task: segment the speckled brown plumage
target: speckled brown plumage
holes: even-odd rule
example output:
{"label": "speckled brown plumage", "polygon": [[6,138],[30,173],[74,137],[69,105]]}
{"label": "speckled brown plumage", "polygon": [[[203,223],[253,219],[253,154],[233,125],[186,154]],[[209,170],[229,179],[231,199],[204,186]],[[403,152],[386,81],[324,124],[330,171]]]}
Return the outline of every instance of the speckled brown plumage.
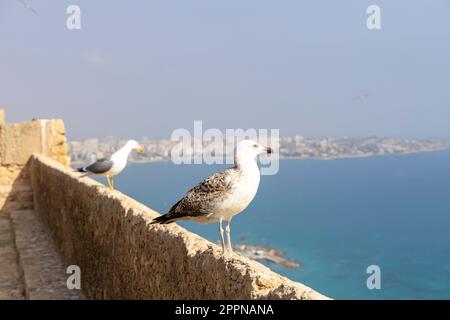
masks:
{"label": "speckled brown plumage", "polygon": [[228,192],[233,188],[234,183],[239,178],[240,170],[236,168],[230,168],[210,176],[188,191],[186,195],[174,205],[170,209],[168,213],[155,219],[151,224],[158,223],[167,224],[181,218],[192,217],[197,217],[209,214],[213,211],[216,203],[221,201],[226,197]]}

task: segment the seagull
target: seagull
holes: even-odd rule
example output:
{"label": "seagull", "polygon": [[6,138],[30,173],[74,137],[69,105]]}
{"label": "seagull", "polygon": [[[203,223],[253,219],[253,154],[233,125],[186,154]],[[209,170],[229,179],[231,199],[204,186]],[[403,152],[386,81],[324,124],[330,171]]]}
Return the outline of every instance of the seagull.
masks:
{"label": "seagull", "polygon": [[359,95],[353,98],[353,100],[358,102],[362,102],[370,97],[370,94],[369,93],[365,93],[360,95]]}
{"label": "seagull", "polygon": [[16,0],[19,1],[24,7],[24,8],[32,12],[37,15],[38,15],[38,14],[34,8],[29,4],[23,0]]}
{"label": "seagull", "polygon": [[270,147],[265,147],[252,140],[241,140],[238,145],[235,152],[235,160],[234,167],[229,168],[210,176],[193,188],[189,190],[185,196],[171,207],[167,213],[148,222],[147,224],[166,224],[181,220],[190,220],[203,224],[219,222],[219,229],[223,253],[225,251],[224,230],[221,223],[225,220],[228,222],[226,227],[227,245],[227,250],[232,253],[232,248],[230,234],[230,224],[233,217],[241,212],[251,203],[257,192],[260,180],[260,172],[255,158],[260,154],[265,153],[269,154],[273,152]]}
{"label": "seagull", "polygon": [[134,140],[129,140],[123,147],[109,157],[100,159],[93,163],[85,167],[77,168],[78,172],[86,173],[82,177],[93,175],[105,176],[107,180],[110,190],[114,191],[114,176],[118,174],[126,167],[127,161],[129,155],[132,150],[136,150],[139,152],[144,152],[144,149]]}

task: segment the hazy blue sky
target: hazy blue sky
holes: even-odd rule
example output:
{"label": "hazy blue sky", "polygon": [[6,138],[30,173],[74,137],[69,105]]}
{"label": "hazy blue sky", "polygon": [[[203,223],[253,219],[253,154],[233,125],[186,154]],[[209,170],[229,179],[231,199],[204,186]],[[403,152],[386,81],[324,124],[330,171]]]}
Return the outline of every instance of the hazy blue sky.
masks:
{"label": "hazy blue sky", "polygon": [[[33,117],[45,118],[62,117],[65,121],[70,139],[112,135],[124,137],[168,137],[173,130],[180,127],[192,129],[194,120],[204,120],[204,127],[225,128],[280,128],[282,136],[299,132],[307,136],[379,135],[386,136],[450,137],[450,0],[343,1],[257,0],[108,1],[104,0],[84,1],[26,0],[39,14],[34,14],[16,0],[0,0],[0,104],[7,108],[8,122],[27,120]],[[66,6],[77,3],[82,9],[82,30],[72,32],[66,28]],[[369,31],[366,27],[366,7],[377,3],[382,9],[382,31]]]}

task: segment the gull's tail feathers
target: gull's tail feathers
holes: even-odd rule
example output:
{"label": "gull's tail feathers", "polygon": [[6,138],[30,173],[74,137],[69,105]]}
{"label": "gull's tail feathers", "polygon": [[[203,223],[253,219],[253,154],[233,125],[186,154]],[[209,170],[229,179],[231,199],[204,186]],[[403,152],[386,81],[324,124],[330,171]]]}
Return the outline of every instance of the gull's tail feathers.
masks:
{"label": "gull's tail feathers", "polygon": [[153,219],[153,220],[148,223],[148,225],[157,224],[167,224],[175,222],[178,219],[171,217],[169,217],[168,214],[165,214]]}
{"label": "gull's tail feathers", "polygon": [[86,167],[82,167],[78,168],[74,171],[76,172],[83,173],[85,174],[81,175],[81,177],[84,177],[92,175],[92,173],[88,171],[87,171]]}
{"label": "gull's tail feathers", "polygon": [[155,224],[167,224],[172,223],[182,218],[181,216],[176,214],[175,211],[177,207],[180,203],[183,200],[179,200],[176,204],[173,205],[167,213],[156,218],[155,218],[146,224],[148,225]]}

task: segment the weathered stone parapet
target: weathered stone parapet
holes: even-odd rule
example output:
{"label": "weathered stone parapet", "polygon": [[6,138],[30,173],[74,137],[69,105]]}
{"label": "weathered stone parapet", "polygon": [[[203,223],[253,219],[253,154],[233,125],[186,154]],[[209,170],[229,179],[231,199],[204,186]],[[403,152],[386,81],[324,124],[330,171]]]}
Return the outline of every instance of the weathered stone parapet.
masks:
{"label": "weathered stone parapet", "polygon": [[65,165],[69,165],[68,148],[65,129],[63,121],[59,119],[54,119],[50,120],[36,120],[28,122],[9,124],[0,124],[0,166],[25,166],[28,160],[33,153],[37,153],[46,155]]}
{"label": "weathered stone parapet", "polygon": [[52,120],[40,120],[44,122],[41,124],[42,128],[41,130],[43,137],[41,140],[43,144],[41,153],[57,161],[66,166],[70,165],[70,159],[68,155],[68,146],[66,136],[66,132],[65,128],[64,123],[61,119],[54,119]]}
{"label": "weathered stone parapet", "polygon": [[0,155],[1,165],[5,166],[10,165],[24,166],[27,162],[32,153],[36,152],[41,153],[41,147],[40,122],[36,121],[30,121],[32,122],[27,122],[15,124],[4,124],[0,126]]}
{"label": "weathered stone parapet", "polygon": [[30,156],[34,153],[44,154],[65,165],[69,165],[68,149],[63,121],[58,119],[54,120],[35,120],[27,122],[14,124],[7,124],[3,123],[4,117],[4,110],[0,108],[0,213],[6,213],[15,210],[19,210],[32,209],[32,194],[27,167]]}
{"label": "weathered stone parapet", "polygon": [[55,161],[40,155],[33,155],[29,167],[34,197],[34,208],[53,233],[54,237],[59,244],[67,265],[74,264],[81,268],[81,286],[87,298],[98,299],[326,299],[328,298],[303,285],[292,281],[273,272],[265,266],[236,254],[222,255],[221,248],[175,224],[164,226],[146,226],[146,222],[158,215],[155,211],[117,191],[112,192],[100,184],[89,178],[79,178],[79,174]]}

